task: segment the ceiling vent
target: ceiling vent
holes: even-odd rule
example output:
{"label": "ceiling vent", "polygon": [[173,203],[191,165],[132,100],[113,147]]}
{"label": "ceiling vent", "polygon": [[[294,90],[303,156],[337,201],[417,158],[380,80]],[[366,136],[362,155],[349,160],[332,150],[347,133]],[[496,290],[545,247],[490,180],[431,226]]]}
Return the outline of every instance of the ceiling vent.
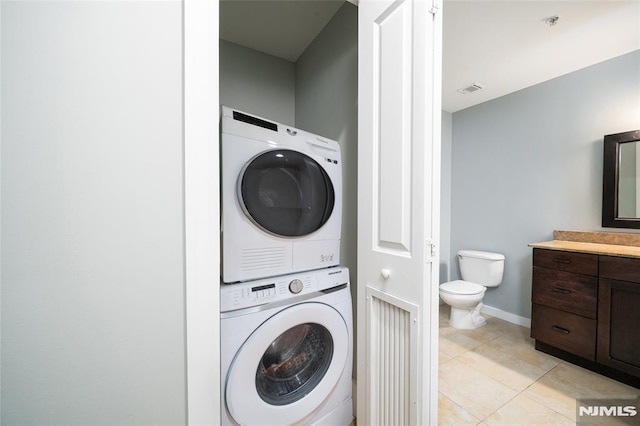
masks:
{"label": "ceiling vent", "polygon": [[474,83],[470,85],[470,86],[456,90],[460,93],[465,94],[466,94],[474,92],[483,89],[481,88],[485,87],[477,83]]}

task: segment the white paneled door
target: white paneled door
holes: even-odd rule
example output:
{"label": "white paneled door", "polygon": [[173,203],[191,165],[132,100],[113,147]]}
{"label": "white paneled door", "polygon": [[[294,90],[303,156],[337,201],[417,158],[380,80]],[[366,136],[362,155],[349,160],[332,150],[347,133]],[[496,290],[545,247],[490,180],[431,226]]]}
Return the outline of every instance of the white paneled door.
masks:
{"label": "white paneled door", "polygon": [[441,35],[441,14],[438,4],[430,0],[359,0],[359,13],[358,233],[357,402],[357,422],[367,425],[421,425],[437,423],[438,241],[439,237]]}

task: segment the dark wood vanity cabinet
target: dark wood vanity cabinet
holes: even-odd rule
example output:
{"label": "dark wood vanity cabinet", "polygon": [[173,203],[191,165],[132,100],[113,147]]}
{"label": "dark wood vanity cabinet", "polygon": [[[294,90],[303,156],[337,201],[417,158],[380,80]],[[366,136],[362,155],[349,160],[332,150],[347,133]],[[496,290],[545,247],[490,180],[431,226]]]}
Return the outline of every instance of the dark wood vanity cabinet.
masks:
{"label": "dark wood vanity cabinet", "polygon": [[536,338],[536,348],[638,387],[640,383],[640,259],[561,251],[535,248],[533,254],[532,309],[531,337]]}

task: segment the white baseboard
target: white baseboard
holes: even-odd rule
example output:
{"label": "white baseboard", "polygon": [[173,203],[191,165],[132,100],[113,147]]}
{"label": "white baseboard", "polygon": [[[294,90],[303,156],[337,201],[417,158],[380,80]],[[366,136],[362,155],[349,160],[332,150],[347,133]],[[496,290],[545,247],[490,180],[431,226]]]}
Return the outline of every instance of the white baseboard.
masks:
{"label": "white baseboard", "polygon": [[488,315],[504,320],[508,322],[528,328],[531,328],[531,319],[524,317],[508,312],[490,306],[484,305],[480,311]]}

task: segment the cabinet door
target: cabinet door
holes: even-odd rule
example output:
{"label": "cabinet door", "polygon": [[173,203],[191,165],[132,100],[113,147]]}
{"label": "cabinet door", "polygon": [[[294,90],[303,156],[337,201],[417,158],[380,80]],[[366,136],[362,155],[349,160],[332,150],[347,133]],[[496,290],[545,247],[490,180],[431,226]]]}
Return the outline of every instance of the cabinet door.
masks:
{"label": "cabinet door", "polygon": [[597,358],[598,362],[628,373],[640,378],[640,352],[638,345],[640,338],[640,284],[605,278],[601,278],[599,287]]}

